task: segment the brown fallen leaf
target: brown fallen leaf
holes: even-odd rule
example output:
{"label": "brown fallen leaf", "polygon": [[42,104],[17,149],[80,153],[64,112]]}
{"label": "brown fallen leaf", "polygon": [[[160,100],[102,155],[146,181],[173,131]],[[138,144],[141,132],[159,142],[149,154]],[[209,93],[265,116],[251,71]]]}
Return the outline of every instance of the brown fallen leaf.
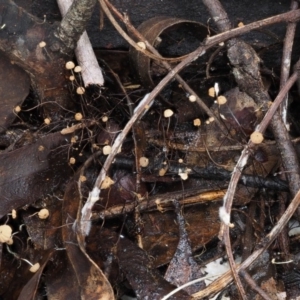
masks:
{"label": "brown fallen leaf", "polygon": [[[191,245],[185,226],[185,220],[181,213],[180,208],[179,201],[174,202],[175,210],[177,216],[177,220],[179,229],[179,233],[180,237],[176,251],[169,265],[164,277],[167,280],[178,287],[188,282],[193,280],[205,276],[202,272],[200,267],[194,259],[192,252]],[[186,287],[184,290],[190,294],[190,295],[204,288],[206,283],[200,281],[199,283]]]}
{"label": "brown fallen leaf", "polygon": [[100,300],[107,300],[114,299],[114,294],[111,286],[107,279],[101,270],[89,257],[87,253],[82,251],[78,245],[77,236],[73,224],[77,217],[77,213],[78,209],[81,209],[77,183],[74,179],[66,187],[63,205],[63,224],[62,235],[68,258],[75,274],[77,279],[77,283],[79,287],[79,295],[76,296],[81,299]]}
{"label": "brown fallen leaf", "polygon": [[35,299],[37,291],[38,286],[43,272],[45,267],[47,264],[53,253],[52,249],[51,251],[47,251],[43,256],[43,260],[40,264],[40,268],[38,270],[31,278],[23,288],[18,298],[18,300],[31,300]]}
{"label": "brown fallen leaf", "polygon": [[0,218],[13,210],[19,208],[27,204],[30,204],[51,192],[69,179],[72,172],[67,160],[70,140],[70,136],[63,136],[59,133],[56,133],[47,135],[30,145],[22,147],[12,152],[0,154],[0,191],[1,197]]}

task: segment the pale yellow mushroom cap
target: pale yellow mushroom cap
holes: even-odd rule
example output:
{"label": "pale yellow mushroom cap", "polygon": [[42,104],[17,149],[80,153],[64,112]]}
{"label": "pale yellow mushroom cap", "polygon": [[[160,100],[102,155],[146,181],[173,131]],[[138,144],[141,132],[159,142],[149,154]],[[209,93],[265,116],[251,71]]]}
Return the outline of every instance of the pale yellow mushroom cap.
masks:
{"label": "pale yellow mushroom cap", "polygon": [[49,210],[45,208],[43,209],[42,209],[38,212],[38,216],[40,219],[44,219],[48,218],[49,214]]}
{"label": "pale yellow mushroom cap", "polygon": [[103,154],[105,155],[109,155],[111,152],[111,146],[109,145],[107,145],[103,147]]}
{"label": "pale yellow mushroom cap", "polygon": [[16,219],[17,217],[17,213],[15,209],[12,209],[12,213],[11,214],[13,219]]}
{"label": "pale yellow mushroom cap", "polygon": [[12,233],[12,228],[8,225],[1,225],[0,228],[0,241],[1,243],[5,243],[9,241],[11,237]]}
{"label": "pale yellow mushroom cap", "polygon": [[70,165],[71,164],[75,164],[76,163],[76,159],[73,157],[72,156],[69,160]]}
{"label": "pale yellow mushroom cap", "polygon": [[193,125],[197,127],[201,126],[201,120],[198,118],[193,120]]}
{"label": "pale yellow mushroom cap", "polygon": [[215,91],[214,87],[211,87],[210,89],[209,87],[208,94],[210,97],[215,97]]}
{"label": "pale yellow mushroom cap", "polygon": [[74,68],[74,72],[78,73],[82,71],[82,68],[80,66],[77,66]]}
{"label": "pale yellow mushroom cap", "polygon": [[16,106],[14,109],[15,112],[17,113],[21,111],[21,107],[20,106]]}
{"label": "pale yellow mushroom cap", "polygon": [[79,121],[82,120],[83,117],[81,113],[76,113],[75,116],[75,120]]}
{"label": "pale yellow mushroom cap", "polygon": [[194,95],[190,95],[189,98],[190,103],[191,102],[195,102],[196,100],[196,96]]}
{"label": "pale yellow mushroom cap", "polygon": [[73,61],[69,61],[65,64],[65,68],[69,70],[74,69],[75,65]]}
{"label": "pale yellow mushroom cap", "polygon": [[101,189],[106,189],[110,187],[110,186],[114,184],[114,181],[108,176],[106,176],[101,185]]}
{"label": "pale yellow mushroom cap", "polygon": [[217,101],[218,104],[221,105],[225,104],[227,101],[226,97],[224,96],[218,96]]}
{"label": "pale yellow mushroom cap", "polygon": [[262,143],[262,142],[264,139],[263,135],[262,134],[262,133],[255,131],[251,134],[250,139],[253,142],[251,143],[258,144]]}
{"label": "pale yellow mushroom cap", "polygon": [[42,48],[46,46],[46,42],[42,41],[39,43],[39,47]]}
{"label": "pale yellow mushroom cap", "polygon": [[142,49],[145,50],[146,48],[146,44],[143,42],[141,41],[136,44]]}
{"label": "pale yellow mushroom cap", "polygon": [[164,117],[167,118],[171,117],[174,113],[171,109],[166,109],[164,112]]}
{"label": "pale yellow mushroom cap", "polygon": [[29,270],[30,272],[34,273],[38,271],[40,267],[40,264],[39,263],[35,263],[34,266],[33,264]]}
{"label": "pale yellow mushroom cap", "polygon": [[85,91],[84,87],[81,87],[81,86],[77,88],[76,91],[77,94],[81,95],[85,93]]}
{"label": "pale yellow mushroom cap", "polygon": [[48,125],[51,123],[51,119],[49,118],[45,118],[44,121],[45,124]]}
{"label": "pale yellow mushroom cap", "polygon": [[146,157],[141,157],[139,161],[139,162],[142,168],[143,167],[147,167],[149,164],[149,159]]}

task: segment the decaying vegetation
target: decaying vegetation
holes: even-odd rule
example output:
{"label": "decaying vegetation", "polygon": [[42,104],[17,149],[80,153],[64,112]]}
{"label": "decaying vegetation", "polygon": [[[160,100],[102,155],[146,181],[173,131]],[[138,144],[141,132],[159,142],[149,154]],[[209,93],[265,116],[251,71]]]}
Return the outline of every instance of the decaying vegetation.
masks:
{"label": "decaying vegetation", "polygon": [[[127,295],[141,299],[220,299],[226,296],[230,299],[298,299],[300,279],[299,258],[300,179],[299,158],[299,63],[292,53],[297,23],[300,19],[299,1],[291,0],[291,10],[262,20],[233,24],[219,0],[203,0],[207,13],[207,24],[173,17],[157,16],[146,21],[137,28],[131,24],[130,11],[123,13],[107,0],[100,0],[100,25],[109,20],[128,44],[128,50],[93,51],[85,30],[95,8],[96,0],[59,1],[58,5],[63,16],[61,22],[49,22],[33,16],[10,0],[0,0],[0,88],[2,105],[0,111],[0,179],[1,207],[0,245],[1,250],[0,294],[3,299],[117,299]],[[215,262],[217,271],[220,259],[231,266],[228,271],[212,279],[207,264]],[[263,60],[274,50],[281,55],[281,65],[271,65]],[[276,24],[287,28],[284,41],[266,27]]]}

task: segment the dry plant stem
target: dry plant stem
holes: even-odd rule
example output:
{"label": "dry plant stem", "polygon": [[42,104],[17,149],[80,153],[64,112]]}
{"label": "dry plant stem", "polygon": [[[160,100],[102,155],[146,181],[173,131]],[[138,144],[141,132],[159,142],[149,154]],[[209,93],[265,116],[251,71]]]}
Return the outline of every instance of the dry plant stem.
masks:
{"label": "dry plant stem", "polygon": [[[104,84],[104,80],[103,75],[91,45],[91,43],[85,30],[78,41],[75,49],[75,53],[77,58],[78,63],[82,69],[81,74],[85,88],[89,85],[97,85],[101,86]],[[65,16],[69,9],[73,1],[71,0],[57,0],[58,5],[62,16]]]}
{"label": "dry plant stem", "polygon": [[253,290],[255,290],[263,299],[268,300],[272,300],[266,293],[265,291],[264,291],[259,287],[248,273],[247,271],[243,270],[241,270],[240,273],[241,275]]}
{"label": "dry plant stem", "polygon": [[234,260],[231,244],[229,231],[229,227],[227,225],[225,229],[224,237],[223,241],[225,246],[228,259],[233,277],[236,284],[236,286],[242,299],[247,300],[247,298],[245,290],[238,274],[236,264]]}
{"label": "dry plant stem", "polygon": [[133,47],[138,51],[142,52],[143,53],[147,56],[155,60],[162,61],[162,60],[174,62],[178,62],[187,56],[176,58],[164,58],[160,56],[155,55],[147,50],[148,49],[143,49],[137,45],[137,43],[130,37],[128,35],[121,27],[116,21],[109,10],[107,4],[108,6],[109,2],[104,0],[99,0],[101,7],[110,21],[123,38]]}
{"label": "dry plant stem", "polygon": [[207,7],[208,10],[210,15],[216,24],[220,32],[224,32],[229,30],[233,27],[232,26],[229,20],[228,16],[226,12],[219,1],[211,0],[202,0],[203,4]]}
{"label": "dry plant stem", "polygon": [[[256,22],[244,27],[232,30],[214,37],[206,40],[206,45],[198,48],[187,57],[165,76],[149,95],[147,94],[136,109],[133,116],[126,125],[121,133],[116,140],[112,148],[112,150],[105,163],[100,173],[94,186],[94,189],[99,188],[106,175],[106,173],[113,161],[118,150],[127,134],[128,134],[136,120],[142,116],[145,111],[145,107],[147,107],[170,80],[187,65],[205,53],[205,51],[220,42],[229,37],[230,38],[246,32],[250,30],[260,28],[258,27],[269,25],[278,22],[295,21],[300,18],[300,10],[296,10],[260,21]],[[84,206],[81,212],[80,226],[79,227],[84,236],[88,235],[90,228],[89,221],[91,217],[91,211],[94,204],[97,200],[92,201],[92,197],[89,197]],[[245,31],[245,27],[249,28]]]}
{"label": "dry plant stem", "polygon": [[[138,32],[130,22],[128,18],[124,18],[124,16],[118,12],[118,11],[112,4],[105,0],[100,0],[103,9],[107,14],[107,9],[109,13],[107,16],[115,26],[116,22],[113,18],[109,11],[107,5],[114,13],[127,27],[139,40],[144,42],[149,50],[159,58],[163,58],[155,48]],[[220,122],[219,118],[212,113],[212,112],[197,94],[183,79],[179,74],[175,74],[175,78],[190,95],[196,95],[196,101],[200,108],[201,108],[207,113],[209,117],[213,117],[215,121],[223,132],[227,132],[225,126]],[[168,62],[164,60],[161,62],[168,71],[172,71],[172,67],[170,66]],[[118,30],[118,27],[115,28]]]}
{"label": "dry plant stem", "polygon": [[[210,14],[215,22],[219,30],[222,32],[230,30],[232,27],[227,14],[218,0],[201,0],[208,9]],[[230,266],[237,288],[242,299],[245,300],[247,299],[246,293],[244,289],[243,285],[238,274],[236,270],[236,266],[233,255],[230,238],[229,230],[229,226],[225,226],[223,234],[223,241],[225,245],[227,255]],[[225,211],[230,215],[231,206],[230,209]],[[224,203],[225,201],[226,194],[224,197]]]}
{"label": "dry plant stem", "polygon": [[[281,68],[280,87],[281,89],[285,84],[289,76],[290,71],[291,59],[293,45],[297,23],[295,22],[290,22],[292,23],[288,23],[285,38],[284,40],[283,51]],[[288,93],[280,106],[280,108],[279,112],[286,127],[288,126],[287,120],[288,98]],[[291,10],[296,10],[298,7],[298,2],[294,0],[292,0],[291,6]]]}
{"label": "dry plant stem", "polygon": [[71,52],[75,47],[76,43],[84,31],[86,27],[87,23],[90,19],[92,15],[93,10],[97,0],[76,0],[71,4],[70,9],[67,9],[66,13],[63,18],[56,30],[54,34],[59,40],[63,43],[64,47],[61,51],[67,54]]}
{"label": "dry plant stem", "polygon": [[[300,189],[282,216],[277,223],[273,228],[269,234],[264,238],[260,244],[261,248],[252,253],[246,260],[239,265],[237,265],[237,271],[239,272],[245,269],[251,265],[273,242],[277,237],[283,228],[288,222],[295,212],[297,208],[300,204]],[[205,289],[197,293],[193,294],[194,299],[202,299],[205,297],[211,296],[217,293],[225,287],[229,285],[232,281],[231,271],[228,271],[223,275],[212,283]]]}
{"label": "dry plant stem", "polygon": [[242,27],[235,28],[230,30],[213,36],[206,39],[204,44],[207,45],[215,45],[221,42],[223,42],[234,37],[236,37],[249,32],[253,30],[261,28],[272,24],[284,22],[295,22],[299,21],[300,17],[300,9],[296,9],[298,10],[293,10],[289,12],[274,16],[248,24]]}

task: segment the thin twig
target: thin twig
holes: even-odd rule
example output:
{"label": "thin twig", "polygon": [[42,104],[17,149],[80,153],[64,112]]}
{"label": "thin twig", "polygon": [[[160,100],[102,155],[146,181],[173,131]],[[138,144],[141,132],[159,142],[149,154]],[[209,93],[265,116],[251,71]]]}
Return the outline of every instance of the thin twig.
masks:
{"label": "thin twig", "polygon": [[[273,242],[277,237],[281,231],[286,225],[295,212],[297,208],[300,204],[300,190],[299,190],[285,212],[271,231],[263,240],[261,243],[261,248],[252,253],[246,260],[239,265],[237,265],[237,272],[250,266]],[[202,299],[216,294],[225,287],[229,285],[232,281],[231,271],[228,271],[223,275],[219,278],[213,282],[205,289],[197,293],[193,294],[194,299]]]}
{"label": "thin twig", "polygon": [[[286,33],[284,41],[282,58],[281,71],[280,84],[280,88],[282,88],[285,84],[288,79],[290,71],[291,59],[292,51],[294,40],[297,22],[291,22],[287,24],[287,26]],[[288,126],[287,120],[288,98],[288,93],[280,106],[280,107],[279,111],[285,125],[286,126]],[[292,0],[291,6],[291,10],[296,10],[298,7],[298,2],[294,0]]]}
{"label": "thin twig", "polygon": [[243,269],[243,270],[240,271],[240,273],[251,288],[257,292],[263,299],[268,300],[272,300],[266,293],[265,291],[264,291],[260,288],[249,274],[248,272]]}

